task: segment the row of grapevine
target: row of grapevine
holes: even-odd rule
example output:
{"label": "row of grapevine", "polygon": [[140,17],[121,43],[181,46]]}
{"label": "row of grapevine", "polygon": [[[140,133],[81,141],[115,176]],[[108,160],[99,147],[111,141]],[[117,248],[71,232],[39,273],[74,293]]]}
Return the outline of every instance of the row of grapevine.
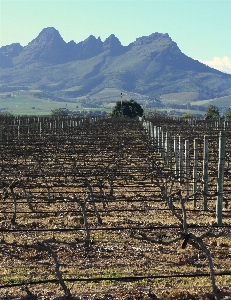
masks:
{"label": "row of grapevine", "polygon": [[[54,298],[62,295],[70,299],[113,299],[127,297],[134,299],[152,299],[154,294],[161,298],[166,299],[172,295],[188,293],[196,296],[202,288],[204,293],[228,293],[230,277],[229,269],[230,253],[230,214],[229,191],[230,186],[229,155],[230,143],[229,132],[226,130],[226,142],[223,197],[227,200],[222,207],[222,226],[217,225],[214,209],[217,199],[216,183],[218,162],[219,127],[216,132],[211,130],[208,141],[209,156],[208,163],[208,183],[207,208],[203,207],[204,200],[203,187],[203,167],[204,135],[209,133],[201,131],[201,124],[178,121],[169,119],[165,120],[159,119],[143,121],[123,118],[119,120],[111,118],[81,119],[76,117],[68,118],[12,117],[1,119],[1,148],[0,152],[1,168],[0,230],[1,234],[0,251],[0,265],[4,266],[0,272],[0,291],[6,298],[33,294],[36,299]],[[189,172],[185,171],[186,160],[182,159],[183,171],[177,172],[176,159],[174,144],[174,135],[179,142],[179,135],[189,142]],[[188,186],[188,178],[193,178],[194,158],[193,142],[196,137],[198,141],[197,174],[196,178],[197,190],[193,192]],[[159,137],[167,134],[172,149]],[[179,284],[179,278],[184,278],[183,283]]]}

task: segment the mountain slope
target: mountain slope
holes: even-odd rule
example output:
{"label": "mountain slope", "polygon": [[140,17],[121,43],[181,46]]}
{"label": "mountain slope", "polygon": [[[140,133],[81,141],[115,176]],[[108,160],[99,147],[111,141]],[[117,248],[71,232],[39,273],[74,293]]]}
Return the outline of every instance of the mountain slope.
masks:
{"label": "mountain slope", "polygon": [[219,97],[231,94],[231,76],[211,68],[187,56],[181,52],[176,43],[172,41],[168,34],[154,33],[149,36],[140,37],[128,46],[121,45],[119,39],[112,34],[104,42],[92,35],[82,42],[77,43],[73,41],[66,43],[55,28],[50,27],[42,30],[38,36],[26,46],[22,47],[18,44],[14,44],[0,48],[1,63],[0,68],[0,79],[2,84],[9,85],[21,85],[56,91],[77,87],[75,91],[67,92],[64,96],[75,97],[94,93],[105,88],[116,88],[123,91],[134,92],[155,97],[168,93],[185,92],[198,92],[198,99],[206,99],[214,97]]}

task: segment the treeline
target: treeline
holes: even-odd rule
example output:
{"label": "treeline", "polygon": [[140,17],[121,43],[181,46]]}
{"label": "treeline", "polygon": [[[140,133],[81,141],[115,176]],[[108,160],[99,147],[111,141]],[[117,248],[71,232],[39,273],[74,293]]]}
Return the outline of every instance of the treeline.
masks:
{"label": "treeline", "polygon": [[41,91],[43,92],[39,92],[33,93],[33,96],[37,98],[44,99],[48,99],[59,102],[66,102],[66,100],[57,96],[50,92],[46,91]]}
{"label": "treeline", "polygon": [[206,107],[198,105],[191,105],[190,103],[186,104],[176,104],[172,103],[174,104],[168,104],[167,106],[168,108],[177,109],[193,110],[203,111],[204,112],[206,111]]}
{"label": "treeline", "polygon": [[22,90],[28,90],[28,87],[22,86],[9,86],[3,85],[1,86],[0,87],[0,92],[3,93],[8,92],[12,92]]}
{"label": "treeline", "polygon": [[103,111],[83,111],[85,110],[79,111],[81,110],[72,111],[66,108],[59,108],[51,111],[51,115],[54,116],[78,116],[83,117],[90,116],[88,117],[97,116],[106,116],[107,114],[107,112]]}

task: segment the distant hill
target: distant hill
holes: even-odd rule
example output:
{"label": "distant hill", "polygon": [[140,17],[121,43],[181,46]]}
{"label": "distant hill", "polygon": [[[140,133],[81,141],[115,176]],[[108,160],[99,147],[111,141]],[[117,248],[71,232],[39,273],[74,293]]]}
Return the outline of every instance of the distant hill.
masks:
{"label": "distant hill", "polygon": [[78,43],[71,41],[66,43],[55,28],[51,27],[42,30],[37,37],[24,47],[17,43],[0,48],[0,84],[6,86],[24,86],[36,89],[51,91],[64,97],[76,97],[95,94],[106,88],[112,88],[131,93],[136,93],[158,99],[162,95],[182,92],[194,95],[192,100],[211,99],[231,95],[231,76],[209,67],[185,55],[171,38],[168,34],[156,33],[138,38],[127,46],[121,45],[119,39],[112,34],[104,41],[91,35],[83,41]]}

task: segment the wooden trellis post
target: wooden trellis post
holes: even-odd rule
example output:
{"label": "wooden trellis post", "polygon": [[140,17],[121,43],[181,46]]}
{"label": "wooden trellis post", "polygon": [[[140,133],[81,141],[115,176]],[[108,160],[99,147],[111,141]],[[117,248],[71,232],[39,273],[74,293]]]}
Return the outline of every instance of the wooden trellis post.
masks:
{"label": "wooden trellis post", "polygon": [[197,192],[197,175],[198,159],[198,140],[196,137],[194,140],[194,158],[193,175],[193,195],[194,193],[193,200],[193,205],[195,209],[196,207],[196,197],[195,193]]}
{"label": "wooden trellis post", "polygon": [[165,158],[165,153],[166,155],[165,150],[165,136],[164,127],[162,127],[161,130],[161,155],[164,160]]}
{"label": "wooden trellis post", "polygon": [[189,149],[189,140],[185,140],[185,164],[186,186],[186,191],[188,197],[189,194],[189,178],[190,164]]}
{"label": "wooden trellis post", "polygon": [[160,138],[161,140],[160,135],[160,128],[158,125],[156,128],[156,137],[157,145],[158,153],[160,153]]}
{"label": "wooden trellis post", "polygon": [[179,174],[179,159],[178,161],[179,154],[178,139],[175,135],[174,140],[174,147],[175,163],[175,175],[178,176]]}
{"label": "wooden trellis post", "polygon": [[217,188],[217,194],[216,213],[216,221],[218,225],[222,225],[222,210],[223,194],[224,174],[225,155],[225,151],[226,135],[225,131],[221,131],[219,135],[219,154],[218,169]]}
{"label": "wooden trellis post", "polygon": [[179,176],[180,174],[179,179],[180,183],[181,182],[183,178],[183,153],[184,149],[183,140],[181,136],[179,136]]}
{"label": "wooden trellis post", "polygon": [[154,140],[156,141],[157,133],[157,131],[156,126],[153,126],[153,127]]}
{"label": "wooden trellis post", "polygon": [[206,210],[207,210],[207,203],[208,185],[208,137],[206,134],[204,137],[204,144],[203,161],[203,209]]}
{"label": "wooden trellis post", "polygon": [[0,148],[4,147],[3,146],[2,141],[2,127],[0,127]]}
{"label": "wooden trellis post", "polygon": [[18,132],[17,137],[19,140],[20,136],[20,125],[16,126],[18,127]]}
{"label": "wooden trellis post", "polygon": [[165,137],[165,144],[164,148],[165,152],[165,157],[167,165],[169,165],[169,143],[168,139],[169,141],[168,133],[166,130]]}
{"label": "wooden trellis post", "polygon": [[41,140],[42,128],[42,121],[41,121],[37,124],[39,124],[39,130],[40,138]]}
{"label": "wooden trellis post", "polygon": [[154,141],[154,127],[152,122],[150,122],[150,135],[152,143],[153,145]]}
{"label": "wooden trellis post", "polygon": [[171,171],[172,171],[172,145],[173,147],[172,139],[170,136],[168,139],[168,149],[169,155],[168,153],[169,160],[168,164]]}
{"label": "wooden trellis post", "polygon": [[148,121],[148,129],[149,135],[151,138],[151,123],[152,122]]}

